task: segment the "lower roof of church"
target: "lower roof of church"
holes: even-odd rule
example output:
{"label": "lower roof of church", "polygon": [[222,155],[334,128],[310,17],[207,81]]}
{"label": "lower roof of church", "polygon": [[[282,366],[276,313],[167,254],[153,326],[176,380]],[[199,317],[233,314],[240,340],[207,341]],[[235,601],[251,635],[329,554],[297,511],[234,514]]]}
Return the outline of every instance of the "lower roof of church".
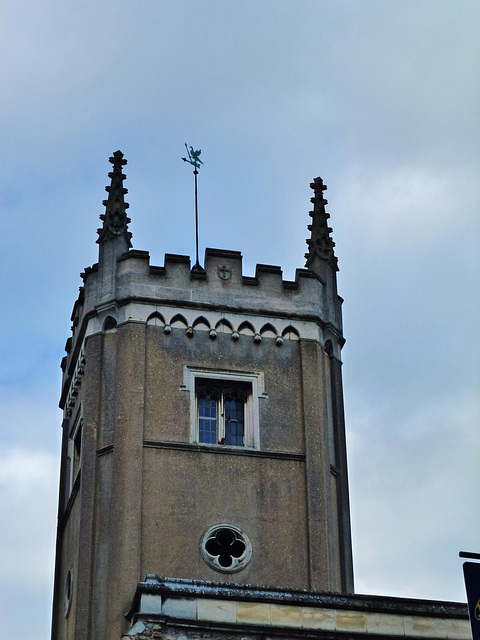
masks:
{"label": "lower roof of church", "polygon": [[224,632],[253,640],[260,635],[266,636],[306,638],[311,637],[365,639],[378,637],[455,640],[468,640],[470,636],[467,606],[461,603],[383,596],[290,590],[286,589],[195,580],[169,578],[147,575],[145,581],[138,584],[131,610],[127,615],[131,622],[130,630],[125,638],[184,638],[212,637],[226,637]]}

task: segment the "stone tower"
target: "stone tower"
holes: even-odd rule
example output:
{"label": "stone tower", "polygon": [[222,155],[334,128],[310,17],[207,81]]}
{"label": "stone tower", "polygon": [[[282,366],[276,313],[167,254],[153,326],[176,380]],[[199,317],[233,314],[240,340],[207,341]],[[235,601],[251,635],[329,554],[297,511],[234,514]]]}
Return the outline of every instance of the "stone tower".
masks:
{"label": "stone tower", "polygon": [[109,159],[113,166],[102,228],[98,230],[99,261],[82,274],[83,283],[72,313],[72,336],[67,340],[60,405],[64,412],[53,626],[53,640],[118,640],[128,626],[125,618],[137,586],[146,574],[217,582],[348,593],[353,592],[353,581],[340,352],[343,344],[341,302],[336,289],[336,262],[321,178],[314,179],[306,268],[297,270],[295,281],[283,281],[281,267],[258,264],[254,277],[242,275],[242,256],[238,251],[206,249],[204,269],[191,270],[189,257],[166,253],[164,266],[150,266],[148,251],[132,250],[126,210],[122,152],[118,151]]}

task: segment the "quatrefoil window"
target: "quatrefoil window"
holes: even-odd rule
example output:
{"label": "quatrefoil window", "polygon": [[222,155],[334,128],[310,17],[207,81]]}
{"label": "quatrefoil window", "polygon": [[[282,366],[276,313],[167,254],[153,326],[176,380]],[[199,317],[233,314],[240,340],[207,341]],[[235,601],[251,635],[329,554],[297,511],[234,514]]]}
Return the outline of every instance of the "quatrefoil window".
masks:
{"label": "quatrefoil window", "polygon": [[218,571],[229,573],[238,571],[244,568],[251,558],[252,550],[252,546],[248,536],[237,527],[229,524],[219,524],[210,528],[203,537],[201,545],[201,552],[204,559],[211,567]]}

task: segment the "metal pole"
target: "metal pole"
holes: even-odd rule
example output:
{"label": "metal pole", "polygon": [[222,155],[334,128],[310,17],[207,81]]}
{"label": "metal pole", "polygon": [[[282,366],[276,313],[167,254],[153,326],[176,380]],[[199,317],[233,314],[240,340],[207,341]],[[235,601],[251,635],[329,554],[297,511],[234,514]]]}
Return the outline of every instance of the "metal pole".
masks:
{"label": "metal pole", "polygon": [[198,209],[197,186],[197,179],[198,171],[195,167],[194,172],[195,186],[195,212],[196,244],[196,262],[195,266],[200,268],[199,261],[199,255],[198,232]]}

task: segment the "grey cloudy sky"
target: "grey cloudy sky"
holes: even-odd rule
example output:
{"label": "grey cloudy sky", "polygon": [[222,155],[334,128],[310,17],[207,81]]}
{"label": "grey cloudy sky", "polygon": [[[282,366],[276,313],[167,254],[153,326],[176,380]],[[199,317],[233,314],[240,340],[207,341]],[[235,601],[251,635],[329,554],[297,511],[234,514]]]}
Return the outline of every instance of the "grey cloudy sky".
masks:
{"label": "grey cloudy sky", "polygon": [[8,609],[1,621],[4,633],[25,640],[49,637],[60,426],[60,363],[83,267],[96,262],[96,231],[109,168],[108,156],[119,147],[130,161],[126,168],[134,247],[150,251],[153,264],[162,264],[164,252],[193,254],[192,175],[180,159],[185,141],[202,148],[204,163],[200,177],[201,245],[242,250],[245,274],[253,274],[255,262],[281,264],[287,279],[303,264],[311,179],[320,174],[325,180],[340,267],[339,290],[344,299],[345,346],[344,367],[356,581],[357,592],[457,600],[464,600],[459,549],[479,550],[479,298],[479,209],[480,5],[474,0],[111,0],[3,0],[0,23],[2,167],[0,185],[3,245],[1,257],[0,374],[0,508],[4,518],[0,533],[0,600]]}

